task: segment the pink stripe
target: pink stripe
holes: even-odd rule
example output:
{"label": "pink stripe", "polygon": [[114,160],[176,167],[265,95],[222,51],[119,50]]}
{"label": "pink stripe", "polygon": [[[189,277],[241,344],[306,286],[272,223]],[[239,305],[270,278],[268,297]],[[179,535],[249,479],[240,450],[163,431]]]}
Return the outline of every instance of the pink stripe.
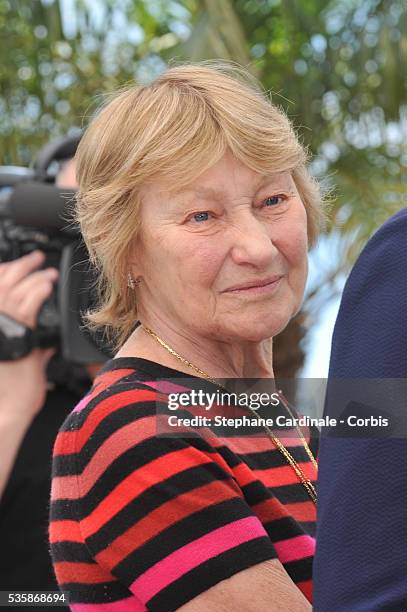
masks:
{"label": "pink stripe", "polygon": [[146,608],[134,595],[128,598],[114,602],[110,602],[102,604],[88,604],[90,603],[83,604],[79,603],[70,605],[71,612],[129,612],[130,609],[133,612],[145,612]]}
{"label": "pink stripe", "polygon": [[[143,384],[147,385],[156,389],[165,394],[183,392],[187,391],[188,392],[192,390],[187,387],[183,386],[164,380],[160,380],[156,381],[142,381]],[[187,378],[187,375],[184,376]]]}
{"label": "pink stripe", "polygon": [[72,412],[78,412],[84,409],[88,403],[92,398],[93,397],[88,396],[84,396],[86,397],[82,398],[73,410]]}
{"label": "pink stripe", "polygon": [[313,556],[315,552],[315,539],[308,535],[303,535],[292,538],[274,543],[273,543],[279,558],[282,563],[286,563],[291,561],[298,560],[305,557]]}
{"label": "pink stripe", "polygon": [[188,572],[206,561],[245,542],[267,535],[262,525],[257,517],[248,517],[229,524],[199,538],[172,553],[151,567],[132,583],[130,590],[136,593],[141,600],[146,603],[159,592]]}

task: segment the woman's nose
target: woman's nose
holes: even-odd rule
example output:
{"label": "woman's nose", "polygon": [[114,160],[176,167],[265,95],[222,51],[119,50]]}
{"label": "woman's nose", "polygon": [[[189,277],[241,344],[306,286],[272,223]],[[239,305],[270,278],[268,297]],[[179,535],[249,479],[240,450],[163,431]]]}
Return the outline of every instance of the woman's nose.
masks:
{"label": "woman's nose", "polygon": [[233,229],[233,233],[231,254],[234,262],[238,264],[248,264],[260,268],[267,268],[276,255],[278,251],[272,239],[270,225],[262,222],[251,215],[250,217],[246,217],[239,225],[235,225]]}

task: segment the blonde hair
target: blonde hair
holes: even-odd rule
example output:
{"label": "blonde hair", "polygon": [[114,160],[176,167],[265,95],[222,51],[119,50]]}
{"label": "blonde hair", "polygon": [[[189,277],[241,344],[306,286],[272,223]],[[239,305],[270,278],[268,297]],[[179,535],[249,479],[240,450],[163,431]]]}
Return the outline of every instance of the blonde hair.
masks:
{"label": "blonde hair", "polygon": [[97,307],[88,313],[86,318],[90,328],[103,328],[109,340],[118,349],[132,331],[137,321],[137,307],[134,290],[127,283],[131,253],[140,228],[140,187],[159,180],[180,190],[220,159],[227,150],[248,167],[264,175],[290,170],[307,212],[309,245],[314,243],[324,216],[319,186],[307,169],[307,152],[299,141],[287,116],[272,103],[255,80],[242,68],[217,62],[204,63],[181,65],[169,69],[149,84],[133,86],[119,92],[94,118],[80,142],[76,156],[79,187],[76,214],[91,260],[99,272],[98,290],[100,301]]}

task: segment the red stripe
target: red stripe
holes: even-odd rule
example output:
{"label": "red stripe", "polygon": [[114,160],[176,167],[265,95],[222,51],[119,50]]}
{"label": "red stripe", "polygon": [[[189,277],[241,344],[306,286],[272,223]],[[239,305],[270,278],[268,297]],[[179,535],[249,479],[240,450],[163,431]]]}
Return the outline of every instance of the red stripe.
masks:
{"label": "red stripe", "polygon": [[262,502],[255,505],[252,508],[263,524],[266,524],[279,519],[289,516],[289,514],[284,504],[281,503],[276,497],[272,497],[267,499]]}
{"label": "red stripe", "polygon": [[316,505],[311,501],[301,502],[286,504],[282,504],[277,498],[273,497],[265,500],[257,505],[253,506],[253,510],[263,523],[264,524],[286,517],[292,517],[296,520],[301,522],[316,522]]}
{"label": "red stripe", "polygon": [[66,520],[57,521],[51,521],[49,527],[49,539],[50,543],[53,543],[61,541],[66,541],[83,542],[83,540],[80,532],[79,525],[76,521]]}
{"label": "red stripe", "polygon": [[315,552],[315,538],[309,535],[298,535],[296,536],[273,542],[275,549],[282,564],[283,564],[309,557],[313,557]]}
{"label": "red stripe", "polygon": [[126,376],[135,372],[134,368],[119,368],[121,369],[109,371],[98,374],[94,380],[93,385],[99,392],[106,389],[110,385],[114,384]]}
{"label": "red stripe", "polygon": [[[248,455],[255,453],[278,450],[275,444],[268,434],[266,432],[260,435],[232,436],[225,438],[217,437],[214,446],[219,447],[228,447],[234,452],[241,455]],[[284,446],[291,448],[303,448],[303,442],[297,437],[291,437],[283,439],[288,443]],[[275,432],[281,441],[284,440]]]}
{"label": "red stripe", "polygon": [[311,578],[310,580],[299,582],[296,583],[297,587],[302,591],[304,595],[308,600],[311,604],[313,601],[313,582]]}
{"label": "red stripe", "polygon": [[97,564],[91,564],[76,562],[55,562],[54,567],[55,573],[59,584],[68,583],[95,584],[113,581],[118,581],[112,575]]}
{"label": "red stripe", "polygon": [[291,515],[298,521],[308,522],[311,521],[316,521],[316,517],[317,515],[316,510],[316,506],[311,500],[309,501],[301,502],[286,504],[284,506],[287,512]]}
{"label": "red stripe", "polygon": [[[290,464],[287,465],[260,470],[253,470],[253,475],[258,479],[263,482],[264,485],[268,487],[273,487],[293,484],[301,481]],[[310,479],[315,481],[317,476],[315,468],[309,460],[305,462],[297,462],[297,464],[301,469],[305,476]]]}
{"label": "red stripe", "polygon": [[246,463],[242,462],[233,468],[233,473],[240,487],[245,486],[257,480],[257,477],[254,476],[253,472]]}

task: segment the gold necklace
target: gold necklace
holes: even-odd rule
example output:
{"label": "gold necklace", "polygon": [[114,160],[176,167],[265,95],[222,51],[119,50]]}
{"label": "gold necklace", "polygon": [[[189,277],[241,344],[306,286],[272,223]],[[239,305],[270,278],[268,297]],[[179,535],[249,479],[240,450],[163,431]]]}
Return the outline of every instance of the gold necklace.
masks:
{"label": "gold necklace", "polygon": [[[282,453],[286,460],[293,469],[297,475],[312,501],[317,504],[317,495],[316,490],[313,484],[305,475],[303,471],[288,450],[274,434],[268,426],[264,424],[264,428],[280,452]],[[216,380],[211,377],[205,372],[180,355],[166,343],[153,331],[141,322],[140,327],[155,340],[166,350],[177,359],[192,369],[202,377],[217,385]],[[302,441],[303,445],[315,468],[318,469],[317,463],[302,433],[297,424],[294,425]],[[280,393],[278,393],[280,400],[292,418],[295,423],[295,419],[287,403],[283,399]],[[259,419],[260,417],[255,410],[248,406],[249,410]]]}

